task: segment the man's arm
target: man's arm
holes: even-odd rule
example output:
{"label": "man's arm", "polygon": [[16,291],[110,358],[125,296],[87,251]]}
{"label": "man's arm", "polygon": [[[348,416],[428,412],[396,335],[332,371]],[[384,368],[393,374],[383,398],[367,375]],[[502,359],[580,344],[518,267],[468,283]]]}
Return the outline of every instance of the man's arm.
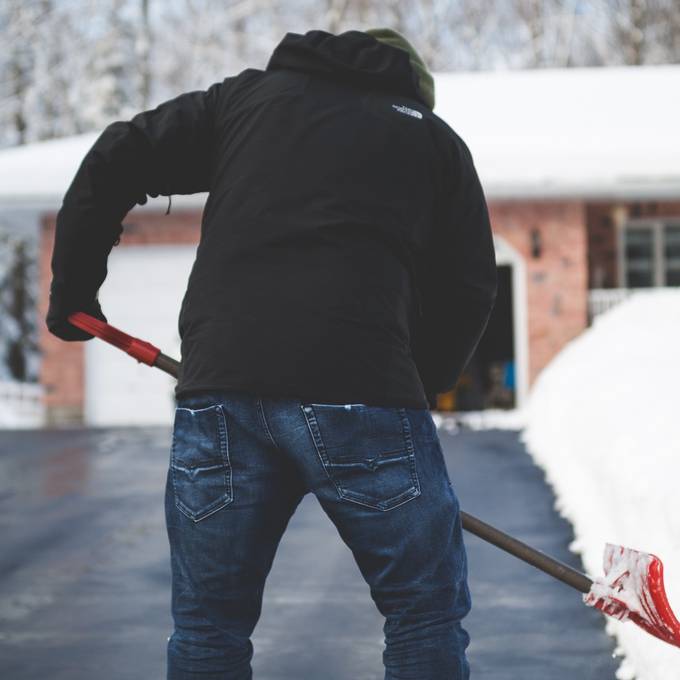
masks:
{"label": "man's arm", "polygon": [[453,388],[471,357],[486,327],[496,298],[498,281],[492,234],[485,197],[468,148],[460,138],[454,137],[451,148],[450,173],[447,177],[439,213],[426,254],[419,268],[422,313],[415,330],[412,346],[413,355],[429,401],[433,406],[437,395]]}
{"label": "man's arm", "polygon": [[107,260],[111,250],[123,231],[122,221],[133,205],[146,203],[148,196],[195,193],[209,190],[214,118],[219,95],[226,80],[207,89],[185,93],[163,103],[152,110],[141,112],[128,121],[117,121],[106,127],[85,156],[65,195],[57,217],[53,252],[51,261],[52,279],[46,324],[51,333],[65,340],[86,340],[94,337],[68,323],[67,316],[74,311],[85,311],[106,321],[97,299],[98,291],[107,274]]}

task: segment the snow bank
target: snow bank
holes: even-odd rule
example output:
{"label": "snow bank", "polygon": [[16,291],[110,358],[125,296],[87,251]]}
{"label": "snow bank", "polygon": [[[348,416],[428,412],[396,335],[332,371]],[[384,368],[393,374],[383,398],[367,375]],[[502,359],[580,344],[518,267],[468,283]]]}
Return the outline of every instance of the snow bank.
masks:
{"label": "snow bank", "polygon": [[456,412],[454,416],[443,412],[433,412],[432,416],[437,428],[451,432],[455,432],[462,428],[477,430],[495,429],[518,430],[522,429],[526,423],[526,412],[521,409],[488,409],[480,411],[468,411]]}
{"label": "snow bank", "polygon": [[[591,577],[602,575],[602,559],[606,541],[657,554],[664,563],[666,588],[671,604],[680,611],[680,290],[652,290],[636,292],[625,302],[596,318],[593,325],[567,345],[538,377],[531,390],[525,412],[527,426],[519,435],[536,462],[544,469],[557,497],[557,510],[572,523],[576,537],[572,549],[580,553],[586,570]],[[607,619],[607,631],[615,636],[625,658],[616,676],[621,680],[667,680],[680,677],[680,649],[664,644],[632,624]]]}

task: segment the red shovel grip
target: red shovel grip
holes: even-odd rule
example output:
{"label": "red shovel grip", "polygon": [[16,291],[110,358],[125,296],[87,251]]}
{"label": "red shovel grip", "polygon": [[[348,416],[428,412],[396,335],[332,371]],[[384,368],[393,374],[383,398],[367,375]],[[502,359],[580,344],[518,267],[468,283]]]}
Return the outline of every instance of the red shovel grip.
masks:
{"label": "red shovel grip", "polygon": [[68,321],[77,327],[121,349],[139,361],[150,366],[154,365],[160,353],[160,349],[147,342],[129,335],[105,322],[84,312],[75,312],[68,316]]}

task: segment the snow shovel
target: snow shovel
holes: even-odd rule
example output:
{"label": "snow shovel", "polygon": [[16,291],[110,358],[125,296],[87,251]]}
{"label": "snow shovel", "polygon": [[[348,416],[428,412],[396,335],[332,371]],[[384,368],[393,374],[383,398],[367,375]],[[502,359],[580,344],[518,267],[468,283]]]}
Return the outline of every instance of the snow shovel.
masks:
{"label": "snow shovel", "polygon": [[[596,608],[608,615],[623,621],[630,620],[652,635],[672,645],[680,647],[680,623],[672,611],[664,587],[662,561],[655,555],[612,544],[606,544],[603,561],[604,577],[591,580],[588,576],[466,513],[461,511],[462,525],[469,532],[550,575],[582,593],[582,598],[586,605]],[[121,349],[142,363],[156,367],[177,378],[181,363],[161,353],[160,349],[145,341],[132,337],[107,323],[83,312],[75,312],[67,318],[75,326]]]}

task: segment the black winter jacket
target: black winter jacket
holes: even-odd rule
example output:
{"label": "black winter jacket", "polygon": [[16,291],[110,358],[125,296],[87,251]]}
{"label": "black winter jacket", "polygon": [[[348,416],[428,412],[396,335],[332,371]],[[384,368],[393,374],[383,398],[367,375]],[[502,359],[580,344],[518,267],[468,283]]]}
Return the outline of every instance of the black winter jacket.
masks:
{"label": "black winter jacket", "polygon": [[452,389],[484,331],[496,296],[497,272],[487,206],[469,151],[462,139],[421,101],[407,53],[357,30],[335,35],[315,29],[303,35],[288,33],[275,49],[265,70],[250,68],[200,91],[187,92],[129,120],[114,122],[105,129],[84,158],[58,213],[52,264],[53,275],[47,324],[53,333],[69,340],[91,338],[64,321],[69,312],[80,309],[102,316],[96,295],[107,274],[107,256],[124,231],[122,220],[135,203],[144,204],[148,196],[210,192],[203,212],[200,240],[179,315],[182,361],[176,396],[208,390],[233,389],[323,403],[361,403],[386,406],[427,407],[436,393]]}

